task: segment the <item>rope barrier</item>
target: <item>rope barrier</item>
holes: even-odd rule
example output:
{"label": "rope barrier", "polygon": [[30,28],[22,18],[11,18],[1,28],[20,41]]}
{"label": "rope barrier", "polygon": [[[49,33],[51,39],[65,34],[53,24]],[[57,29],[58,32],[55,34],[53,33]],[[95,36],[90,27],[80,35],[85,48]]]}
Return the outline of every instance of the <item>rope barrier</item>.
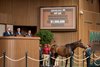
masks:
{"label": "rope barrier", "polygon": [[2,56],[0,58],[1,59],[4,57]]}
{"label": "rope barrier", "polygon": [[[25,59],[25,57],[23,57],[19,59],[15,60],[11,58],[10,59],[7,55],[6,58],[12,61],[16,61],[14,62],[19,61]],[[63,59],[57,59],[53,57],[50,58],[55,59],[59,61],[65,61],[71,58],[71,55],[70,57]],[[39,60],[32,58],[28,56],[29,59],[36,61],[41,61],[46,60],[50,57],[45,58],[41,60]],[[88,57],[89,59],[89,56],[83,59],[77,59],[74,55],[73,57],[74,59],[78,61],[82,61],[81,62],[87,59]],[[91,59],[96,60],[100,59],[100,57],[96,58],[92,58],[91,56]],[[1,56],[0,59],[4,57],[2,56]]]}
{"label": "rope barrier", "polygon": [[89,56],[83,59],[78,59],[73,56],[74,59],[81,62],[87,59],[88,57],[89,59]]}
{"label": "rope barrier", "polygon": [[65,59],[57,59],[53,57],[50,58],[55,59],[59,61],[63,61],[67,60],[71,58],[71,56]]}
{"label": "rope barrier", "polygon": [[[74,60],[72,61],[76,64],[82,63],[82,61],[86,60],[88,57],[89,59],[89,56],[83,59],[79,59],[75,58],[83,55],[77,55],[75,53],[73,57],[72,55],[73,59],[77,60],[75,62]],[[25,57],[25,56],[21,58],[16,60],[8,57],[9,56],[5,56],[8,60],[16,62],[20,61],[26,58]],[[34,61],[41,61],[49,59],[49,57],[45,58],[41,60],[38,60],[28,56],[28,59],[30,59]],[[57,59],[53,57],[50,58],[55,59],[57,60],[55,61],[65,61],[71,58],[71,55],[70,57],[63,59]],[[90,58],[96,61],[96,60],[100,59],[100,57],[95,54],[94,54],[96,58],[94,58],[90,57]],[[97,66],[100,66],[100,64],[98,64],[95,62],[93,63]],[[1,56],[0,59],[4,57],[2,56]],[[76,62],[77,61],[79,62]],[[86,64],[86,63],[85,62],[85,64]]]}
{"label": "rope barrier", "polygon": [[93,63],[97,66],[100,66],[100,64],[98,64],[95,62]]}
{"label": "rope barrier", "polygon": [[[82,63],[84,62],[77,62],[73,60],[73,62],[77,64]],[[83,63],[88,64],[86,62]]]}
{"label": "rope barrier", "polygon": [[[74,63],[77,64],[82,63],[84,62],[77,62],[73,60]],[[87,64],[85,61],[84,63]]]}
{"label": "rope barrier", "polygon": [[[11,58],[10,59],[7,55],[6,58],[12,61],[16,61],[14,62],[19,61],[25,59],[25,57],[20,58],[20,59],[15,60]],[[39,60],[32,58],[28,56],[29,59],[36,61],[41,61],[46,60],[50,57],[45,58],[41,60]],[[57,59],[53,57],[50,58],[55,59],[59,61],[63,61],[67,60],[71,58],[71,56],[65,59]],[[83,61],[87,59],[89,57],[87,57],[83,59],[78,59],[73,56],[74,59],[78,61]],[[99,57],[97,58],[96,59],[96,60],[100,59],[100,57]],[[0,59],[4,57],[2,56],[1,56]],[[96,58],[91,58],[94,60]]]}
{"label": "rope barrier", "polygon": [[78,62],[74,61],[72,61],[76,64],[80,64]]}
{"label": "rope barrier", "polygon": [[[56,59],[56,61],[64,61],[67,60],[71,58],[71,56],[65,59],[56,59],[57,58],[51,57],[52,59]],[[86,60],[87,58],[89,58],[89,57],[87,57],[83,59],[78,59],[73,56],[74,59],[80,62],[79,63],[82,63],[82,61]],[[48,58],[42,59],[42,60],[37,60],[37,59],[35,59],[28,56],[29,59],[33,60],[33,61],[43,61],[43,60],[47,60]],[[97,66],[100,66],[100,64],[98,64],[96,62],[93,63]],[[75,61],[73,61],[75,64],[78,64],[78,62]],[[99,56],[97,59],[100,58]],[[87,64],[86,62],[85,64]],[[81,62],[80,61],[81,61]]]}
{"label": "rope barrier", "polygon": [[91,57],[92,60],[94,60],[96,59]]}
{"label": "rope barrier", "polygon": [[100,57],[99,57],[97,58],[96,59],[96,60],[100,59]]}
{"label": "rope barrier", "polygon": [[78,55],[74,54],[74,56],[79,57],[83,55],[84,54]]}
{"label": "rope barrier", "polygon": [[32,58],[28,56],[28,58],[34,61],[41,61],[46,60],[50,57],[45,58],[41,60],[39,60]]}
{"label": "rope barrier", "polygon": [[[83,54],[80,55],[74,54],[74,56],[79,57],[83,55]],[[96,57],[100,57],[95,54],[94,55]]]}
{"label": "rope barrier", "polygon": [[91,54],[92,57],[94,55],[96,57],[100,57],[100,56],[98,56],[95,54]]}
{"label": "rope barrier", "polygon": [[100,57],[96,58],[92,58],[91,56],[91,59],[96,61],[96,60],[100,59]]}
{"label": "rope barrier", "polygon": [[100,57],[95,54],[94,55],[96,57]]}
{"label": "rope barrier", "polygon": [[15,60],[13,59],[8,57],[8,56],[5,57],[11,61],[15,61],[14,62],[20,61],[24,59],[25,59],[25,57],[19,58],[21,59]]}

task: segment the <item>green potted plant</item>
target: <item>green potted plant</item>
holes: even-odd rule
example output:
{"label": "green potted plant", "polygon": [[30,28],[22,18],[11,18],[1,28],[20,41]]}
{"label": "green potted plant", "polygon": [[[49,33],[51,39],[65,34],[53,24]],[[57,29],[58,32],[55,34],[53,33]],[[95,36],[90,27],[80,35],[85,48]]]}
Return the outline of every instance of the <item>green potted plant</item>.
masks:
{"label": "green potted plant", "polygon": [[35,34],[37,35],[35,36],[39,36],[41,39],[40,40],[40,44],[44,45],[45,44],[50,44],[53,39],[53,35],[54,36],[52,32],[48,30],[41,30]]}

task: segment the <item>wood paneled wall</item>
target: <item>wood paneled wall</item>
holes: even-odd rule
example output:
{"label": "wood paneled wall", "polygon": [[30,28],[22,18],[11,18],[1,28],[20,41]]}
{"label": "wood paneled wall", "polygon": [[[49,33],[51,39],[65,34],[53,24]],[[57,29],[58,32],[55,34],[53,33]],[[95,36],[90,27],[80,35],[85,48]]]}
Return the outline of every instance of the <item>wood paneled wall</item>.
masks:
{"label": "wood paneled wall", "polygon": [[[92,19],[88,21],[91,21],[94,23],[96,22],[94,21],[96,20],[92,21],[92,20],[96,18],[90,18],[91,14],[94,17],[95,14],[96,16],[95,12],[99,12],[100,8],[99,10],[99,0],[93,0],[93,4],[91,1],[92,0],[0,0],[0,13],[5,15],[3,19],[6,20],[1,22],[1,21],[0,19],[0,23],[2,23],[17,25],[23,25],[28,26],[26,25],[30,26],[28,25],[33,26],[37,26],[39,28],[40,17],[39,12],[39,8],[42,6],[72,6],[74,5],[78,7],[79,4],[79,11],[82,10],[84,11],[84,15],[81,15],[81,17],[79,13],[79,20],[77,19],[77,27],[80,27],[76,29],[79,29],[80,33],[77,32],[79,31],[75,32],[54,32],[55,38],[56,40],[57,38],[57,42],[61,44],[70,42],[74,41],[78,39],[81,39],[86,40],[84,36],[85,35],[81,33],[83,32],[88,29],[84,26],[87,26],[88,24],[87,21],[84,21],[89,18]],[[94,24],[89,24],[89,26],[99,30],[99,25],[97,25],[95,24],[95,28],[94,25]],[[86,11],[92,11],[95,13],[88,12]],[[79,24],[81,25],[78,26],[78,24]],[[87,25],[85,25],[86,23]],[[77,15],[78,17],[78,14]]]}
{"label": "wood paneled wall", "polygon": [[[89,31],[92,30],[100,30],[100,21],[99,23],[100,19],[100,11],[99,13],[100,9],[100,8],[99,4],[100,6],[99,0],[79,0],[79,38],[83,40],[82,41],[85,45],[89,44]],[[79,49],[79,54],[82,54],[82,49]],[[80,62],[79,67],[81,67],[82,64]],[[83,11],[83,14],[80,13],[80,11]],[[82,58],[81,56],[80,58]],[[86,67],[86,63],[85,66]]]}
{"label": "wood paneled wall", "polygon": [[100,30],[100,21],[99,23],[100,19],[100,14],[99,9],[100,11],[99,6],[100,8],[99,4],[99,0],[93,0],[93,2],[92,4],[92,0],[82,0],[80,1],[79,2],[79,11],[83,11],[83,14],[79,14],[79,31],[80,29],[79,35],[81,36],[79,36],[83,41],[86,45],[87,44],[89,43],[89,30]]}
{"label": "wood paneled wall", "polygon": [[4,22],[0,22],[0,23],[4,23],[18,25],[24,25],[37,26],[38,25],[40,20],[38,19],[40,19],[39,12],[39,8],[42,6],[69,6],[67,5],[71,6],[73,3],[73,5],[77,5],[78,1],[79,0],[0,0],[0,13],[4,14],[5,15],[7,16],[5,17],[4,18],[5,21]]}
{"label": "wood paneled wall", "polygon": [[[39,8],[45,6],[77,6],[78,8],[78,1],[80,0],[8,0],[10,1],[6,0],[0,0],[0,13],[6,14],[9,19],[5,19],[8,21],[3,22],[7,24],[19,25],[23,25],[28,26],[26,25],[30,26],[28,25],[33,26],[37,26],[38,30],[39,30],[40,15],[39,14]],[[66,31],[62,32],[60,31],[56,32],[52,32],[54,33],[54,37],[56,41],[57,44],[60,45],[64,45],[64,44],[72,42],[78,40],[78,16],[77,17],[77,31],[75,32],[68,32]],[[77,49],[75,52],[78,53]],[[77,14],[78,15],[78,11]],[[1,23],[3,23],[2,21]]]}
{"label": "wood paneled wall", "polygon": [[[8,18],[4,18],[7,20],[3,23],[9,24],[18,25],[23,25],[28,26],[26,25],[30,26],[28,25],[33,26],[37,26],[39,28],[40,21],[39,8],[43,6],[71,6],[75,5],[73,6],[78,6],[78,0],[8,0],[10,1],[6,0],[0,0],[0,13],[6,14]],[[78,37],[77,32],[57,32],[59,33],[54,32],[55,36],[55,40],[56,38],[57,40],[57,42],[61,44],[63,43],[63,44],[77,40]],[[57,39],[58,37],[60,39]],[[0,22],[2,23],[4,22]]]}

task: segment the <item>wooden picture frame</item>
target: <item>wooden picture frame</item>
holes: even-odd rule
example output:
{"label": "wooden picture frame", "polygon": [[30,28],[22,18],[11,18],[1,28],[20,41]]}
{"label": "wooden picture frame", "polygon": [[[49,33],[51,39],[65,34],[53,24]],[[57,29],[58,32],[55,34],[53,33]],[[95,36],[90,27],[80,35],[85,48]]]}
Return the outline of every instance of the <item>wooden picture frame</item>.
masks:
{"label": "wooden picture frame", "polygon": [[41,7],[40,10],[40,29],[44,29],[57,30],[62,30],[71,31],[75,31],[76,29],[76,27],[77,15],[76,16],[77,11],[76,6],[66,6],[64,7]]}

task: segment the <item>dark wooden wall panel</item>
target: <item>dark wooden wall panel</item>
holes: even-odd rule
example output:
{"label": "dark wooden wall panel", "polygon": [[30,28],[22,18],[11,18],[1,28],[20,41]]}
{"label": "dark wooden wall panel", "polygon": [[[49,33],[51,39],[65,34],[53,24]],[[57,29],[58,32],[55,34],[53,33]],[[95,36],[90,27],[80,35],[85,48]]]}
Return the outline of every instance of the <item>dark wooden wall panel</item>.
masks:
{"label": "dark wooden wall panel", "polygon": [[74,0],[0,0],[0,13],[6,14],[7,18],[5,18],[7,21],[3,23],[18,25],[24,25],[28,26],[29,25],[34,26],[38,26],[40,20],[39,19],[39,15],[40,17],[39,12],[39,8],[42,6],[70,6],[74,4],[75,5],[76,4],[77,6],[77,1],[79,0],[72,1]]}

